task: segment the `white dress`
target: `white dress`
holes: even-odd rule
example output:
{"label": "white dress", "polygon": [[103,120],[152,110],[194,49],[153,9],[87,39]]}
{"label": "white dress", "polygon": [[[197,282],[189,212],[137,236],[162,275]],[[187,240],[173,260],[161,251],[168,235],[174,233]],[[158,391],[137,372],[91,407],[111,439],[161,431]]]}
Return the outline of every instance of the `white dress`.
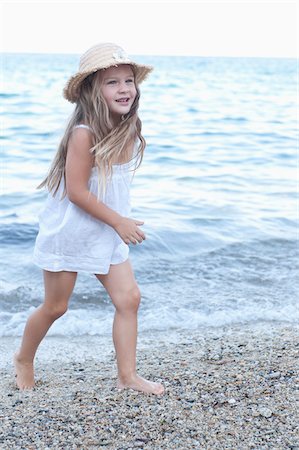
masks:
{"label": "white dress", "polygon": [[[113,228],[90,215],[70,201],[66,195],[63,199],[64,181],[63,179],[55,196],[49,193],[45,207],[39,215],[39,232],[36,239],[33,257],[33,262],[42,269],[55,272],[61,271],[86,272],[97,274],[107,274],[111,264],[118,264],[127,260],[129,253],[129,247],[123,241]],[[127,163],[113,165],[112,175],[107,182],[105,195],[101,199],[106,205],[123,216],[129,217],[131,212],[130,199],[130,186],[132,181],[134,164],[133,160]],[[97,168],[93,167],[88,185],[91,193],[98,196],[98,173]],[[86,127],[81,124],[76,127]]]}

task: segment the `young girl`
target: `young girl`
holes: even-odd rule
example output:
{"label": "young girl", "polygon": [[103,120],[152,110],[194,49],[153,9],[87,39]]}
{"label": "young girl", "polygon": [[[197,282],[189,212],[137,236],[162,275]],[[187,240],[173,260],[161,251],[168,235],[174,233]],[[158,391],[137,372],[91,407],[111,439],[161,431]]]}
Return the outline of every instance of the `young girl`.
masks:
{"label": "young girl", "polygon": [[141,228],[143,222],[128,217],[130,213],[129,189],[134,171],[140,165],[145,147],[145,141],[141,134],[141,122],[137,114],[140,94],[139,85],[149,74],[152,68],[132,61],[118,45],[107,43],[91,47],[80,59],[79,71],[69,79],[64,90],[64,98],[76,104],[75,108],[47,177],[39,187],[48,187],[49,194],[46,206],[40,217],[40,228],[34,251],[34,262],[43,269],[45,293],[44,303],[34,311],[27,321],[21,346],[14,359],[17,385],[22,390],[34,387],[34,376],[33,361],[38,347],[53,322],[65,313],[76,281],[77,272],[82,271],[93,273],[106,289],[115,307],[115,314],[113,326],[113,339],[116,352],[118,373],[117,388],[129,388],[147,393],[161,394],[165,391],[161,384],[142,379],[136,372],[137,312],[140,301],[140,294],[128,256],[129,250],[128,244],[141,243],[146,238]]}

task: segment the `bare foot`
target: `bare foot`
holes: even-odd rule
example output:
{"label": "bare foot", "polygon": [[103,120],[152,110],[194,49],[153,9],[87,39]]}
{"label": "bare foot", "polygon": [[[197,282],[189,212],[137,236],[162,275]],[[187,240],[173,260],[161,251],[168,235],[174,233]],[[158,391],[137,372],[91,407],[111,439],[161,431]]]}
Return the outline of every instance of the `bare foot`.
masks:
{"label": "bare foot", "polygon": [[16,376],[16,381],[17,385],[20,390],[32,389],[35,386],[34,377],[33,363],[23,362],[21,361],[18,355],[18,353],[17,352],[14,356],[14,364]]}
{"label": "bare foot", "polygon": [[159,383],[149,381],[141,377],[136,374],[128,381],[124,382],[119,379],[118,380],[117,384],[117,388],[122,389],[131,389],[139,391],[150,394],[161,395],[165,392],[163,385]]}

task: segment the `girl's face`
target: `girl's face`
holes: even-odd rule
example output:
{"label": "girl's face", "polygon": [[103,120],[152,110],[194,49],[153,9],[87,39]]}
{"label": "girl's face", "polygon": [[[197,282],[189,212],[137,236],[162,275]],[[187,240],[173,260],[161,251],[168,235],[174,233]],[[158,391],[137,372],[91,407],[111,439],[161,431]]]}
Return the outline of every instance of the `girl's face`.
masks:
{"label": "girl's face", "polygon": [[135,84],[133,71],[130,65],[121,65],[117,67],[113,67],[100,71],[101,92],[108,106],[113,120],[118,122],[123,114],[127,114],[130,110],[137,94]]}

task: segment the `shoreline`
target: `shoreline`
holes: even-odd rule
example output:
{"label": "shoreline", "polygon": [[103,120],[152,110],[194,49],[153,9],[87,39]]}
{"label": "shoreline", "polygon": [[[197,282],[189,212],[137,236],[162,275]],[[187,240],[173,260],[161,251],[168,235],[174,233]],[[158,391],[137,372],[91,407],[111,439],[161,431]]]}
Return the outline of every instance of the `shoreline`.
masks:
{"label": "shoreline", "polygon": [[299,380],[298,369],[299,335],[298,327],[284,324],[252,324],[190,331],[174,330],[169,332],[145,333],[138,338],[137,361],[139,374],[152,380],[164,382],[166,393],[161,397],[141,394],[131,390],[121,391],[116,388],[116,368],[112,337],[91,336],[69,337],[49,336],[42,342],[36,358],[36,390],[21,393],[15,386],[10,358],[20,341],[20,337],[0,339],[1,364],[0,413],[2,425],[0,436],[0,448],[7,450],[26,448],[109,449],[217,449],[298,449],[298,390]]}

